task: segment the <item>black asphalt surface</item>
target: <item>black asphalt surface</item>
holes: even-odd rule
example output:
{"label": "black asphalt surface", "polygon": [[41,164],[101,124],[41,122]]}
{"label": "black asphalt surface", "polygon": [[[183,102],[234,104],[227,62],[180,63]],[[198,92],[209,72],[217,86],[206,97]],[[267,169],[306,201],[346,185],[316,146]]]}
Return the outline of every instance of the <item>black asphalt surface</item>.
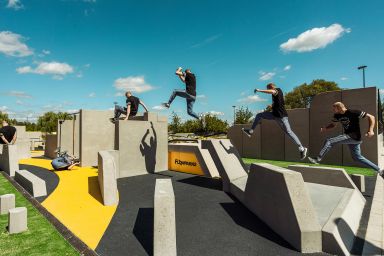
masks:
{"label": "black asphalt surface", "polygon": [[19,166],[20,170],[27,170],[32,173],[46,182],[47,194],[47,196],[37,197],[36,200],[41,203],[42,202],[55,190],[58,185],[59,181],[59,177],[56,174],[56,173],[50,170],[40,167],[37,166],[20,164]]}
{"label": "black asphalt surface", "polygon": [[[110,256],[119,255],[153,255],[153,202],[155,183],[156,178],[172,178],[175,195],[176,205],[177,255],[207,255],[211,256],[258,255],[282,255],[286,256],[293,255],[301,255],[233,197],[221,191],[221,180],[212,179],[181,173],[167,171],[159,174],[151,174],[127,178],[118,179],[118,185],[120,200],[118,208],[112,220],[96,250],[97,254]],[[311,255],[327,255],[319,253]]]}

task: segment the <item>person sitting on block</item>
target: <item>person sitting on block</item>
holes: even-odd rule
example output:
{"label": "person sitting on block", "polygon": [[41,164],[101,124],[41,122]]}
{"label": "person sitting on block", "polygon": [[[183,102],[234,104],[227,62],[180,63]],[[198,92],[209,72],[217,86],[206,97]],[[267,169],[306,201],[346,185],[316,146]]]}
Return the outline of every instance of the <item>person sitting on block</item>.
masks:
{"label": "person sitting on block", "polygon": [[131,92],[127,91],[125,94],[126,98],[126,107],[118,106],[120,105],[115,105],[115,109],[114,112],[115,116],[110,121],[114,122],[118,121],[121,114],[123,114],[127,116],[123,119],[127,121],[130,116],[136,116],[140,104],[143,107],[147,113],[149,111],[148,110],[143,101],[142,101],[137,97],[133,96]]}

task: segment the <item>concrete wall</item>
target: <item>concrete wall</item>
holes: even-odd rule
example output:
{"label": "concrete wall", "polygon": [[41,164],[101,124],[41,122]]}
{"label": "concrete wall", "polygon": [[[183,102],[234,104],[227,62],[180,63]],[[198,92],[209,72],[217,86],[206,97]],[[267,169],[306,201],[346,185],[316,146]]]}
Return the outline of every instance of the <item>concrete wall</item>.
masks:
{"label": "concrete wall", "polygon": [[91,110],[81,110],[80,113],[80,154],[79,152],[81,166],[97,166],[98,162],[98,152],[105,150],[110,150],[114,149],[115,125],[108,120],[113,116],[113,111]]}
{"label": "concrete wall", "polygon": [[55,134],[47,134],[45,138],[45,149],[44,156],[53,159],[54,157],[55,159],[57,155],[55,152],[58,146],[57,143],[57,137],[59,137]]}
{"label": "concrete wall", "polygon": [[151,113],[149,117],[143,117],[144,121],[137,120],[119,121],[116,125],[115,149],[120,151],[120,173],[119,177],[126,177],[155,172],[163,171],[168,169],[168,128],[167,121],[160,118],[159,119]]}
{"label": "concrete wall", "polygon": [[9,176],[13,177],[15,175],[15,171],[19,169],[18,160],[19,160],[18,156],[17,145],[6,145],[0,144],[0,170],[6,172]]}
{"label": "concrete wall", "polygon": [[[309,148],[309,155],[316,156],[319,152],[327,138],[336,136],[344,133],[341,124],[332,131],[324,133],[320,133],[320,128],[330,123],[333,117],[332,104],[338,101],[342,101],[351,109],[360,109],[378,117],[377,104],[378,94],[376,86],[371,88],[367,88],[338,91],[322,93],[313,98],[310,109],[298,109],[288,110],[289,119],[292,129],[300,139],[303,145]],[[238,150],[242,157],[258,158],[276,160],[295,161],[299,161],[299,154],[296,146],[289,137],[285,135],[277,124],[273,121],[263,120],[255,131],[254,135],[250,138],[242,134],[241,128],[249,128],[250,125],[235,125],[229,129],[228,136],[232,143]],[[363,143],[361,147],[363,155],[375,163],[379,163],[382,168],[384,167],[384,146],[383,135],[375,135],[373,138],[363,138]],[[339,145],[334,147],[325,157],[322,163],[329,164],[351,166],[362,166],[352,160],[348,146]],[[361,128],[363,134],[367,131],[368,123],[367,118],[361,121]],[[377,134],[377,127],[375,133]]]}

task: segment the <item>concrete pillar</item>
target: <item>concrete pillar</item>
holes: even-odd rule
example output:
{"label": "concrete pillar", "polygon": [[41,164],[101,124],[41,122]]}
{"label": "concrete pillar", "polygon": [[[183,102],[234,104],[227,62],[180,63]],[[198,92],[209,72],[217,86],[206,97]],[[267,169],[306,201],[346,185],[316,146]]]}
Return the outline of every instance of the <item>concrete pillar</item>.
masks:
{"label": "concrete pillar", "polygon": [[365,192],[365,177],[364,175],[356,174],[351,174],[350,176],[353,182],[356,186],[362,193]]}
{"label": "concrete pillar", "polygon": [[8,226],[8,230],[10,234],[14,234],[23,232],[27,230],[27,208],[25,207],[17,207],[19,208],[14,208],[9,210]]}
{"label": "concrete pillar", "polygon": [[7,214],[9,210],[15,208],[15,195],[13,194],[5,194],[0,196],[0,215],[2,215]]}
{"label": "concrete pillar", "polygon": [[175,201],[173,188],[171,179],[157,179],[155,187],[154,206],[154,256],[173,256],[177,255],[176,238],[176,230],[175,207]]}

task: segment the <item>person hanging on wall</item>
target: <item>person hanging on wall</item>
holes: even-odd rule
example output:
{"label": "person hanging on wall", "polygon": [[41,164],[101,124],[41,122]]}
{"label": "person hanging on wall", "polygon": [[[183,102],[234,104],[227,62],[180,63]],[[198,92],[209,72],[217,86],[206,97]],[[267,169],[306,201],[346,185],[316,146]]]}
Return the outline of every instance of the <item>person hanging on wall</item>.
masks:
{"label": "person hanging on wall", "polygon": [[279,88],[277,88],[275,84],[269,83],[266,90],[256,89],[254,91],[255,93],[259,92],[273,95],[272,96],[272,101],[273,103],[271,107],[271,111],[267,111],[257,114],[255,118],[251,128],[247,129],[243,128],[242,131],[250,138],[253,134],[255,129],[262,119],[275,120],[280,127],[291,139],[298,147],[299,153],[300,151],[300,156],[301,160],[305,159],[307,155],[307,148],[302,145],[299,139],[296,135],[292,130],[288,118],[288,114],[286,110],[283,91]]}
{"label": "person hanging on wall", "polygon": [[335,137],[329,138],[325,141],[324,145],[317,157],[308,157],[309,161],[314,164],[318,164],[331,149],[334,145],[343,144],[348,145],[353,159],[358,162],[378,172],[380,176],[384,178],[384,170],[380,168],[375,164],[361,155],[361,151],[360,146],[362,143],[362,139],[360,127],[360,120],[364,118],[368,118],[369,127],[367,133],[364,135],[369,138],[374,137],[375,117],[370,114],[360,110],[353,110],[347,109],[345,105],[341,102],[337,102],[333,104],[333,108],[334,116],[332,122],[328,125],[320,129],[320,132],[325,132],[334,128],[335,128],[338,123],[342,124],[344,130],[343,134]]}
{"label": "person hanging on wall", "polygon": [[147,113],[149,111],[148,110],[146,106],[143,101],[142,101],[137,97],[133,96],[131,92],[127,91],[125,94],[126,98],[126,107],[118,106],[120,105],[115,105],[114,116],[115,117],[110,120],[114,123],[118,121],[122,113],[127,116],[123,119],[127,121],[130,116],[136,116],[137,113],[140,105],[144,108]]}
{"label": "person hanging on wall", "polygon": [[15,143],[17,139],[17,132],[15,127],[9,125],[7,121],[3,119],[2,123],[2,127],[0,130],[0,144],[15,144]]}

